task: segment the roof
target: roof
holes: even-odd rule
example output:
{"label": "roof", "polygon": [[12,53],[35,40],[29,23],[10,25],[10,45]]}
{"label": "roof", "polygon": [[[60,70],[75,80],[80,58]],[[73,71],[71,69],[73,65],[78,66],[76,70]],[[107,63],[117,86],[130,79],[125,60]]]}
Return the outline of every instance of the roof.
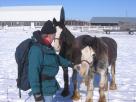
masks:
{"label": "roof", "polygon": [[0,21],[44,21],[51,20],[55,17],[58,20],[60,20],[62,16],[65,17],[64,14],[64,10],[62,6],[56,5],[58,6],[14,6],[4,7],[0,7]]}
{"label": "roof", "polygon": [[136,23],[136,17],[94,17],[91,19],[91,23],[116,23],[123,22]]}

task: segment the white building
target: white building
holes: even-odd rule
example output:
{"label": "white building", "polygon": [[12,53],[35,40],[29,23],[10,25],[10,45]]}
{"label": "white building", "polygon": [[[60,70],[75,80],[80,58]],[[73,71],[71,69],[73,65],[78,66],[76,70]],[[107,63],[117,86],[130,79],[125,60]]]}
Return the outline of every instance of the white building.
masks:
{"label": "white building", "polygon": [[64,10],[62,6],[10,6],[8,7],[0,7],[0,26],[10,26],[8,27],[13,26],[41,26],[43,25],[45,21],[49,20],[53,20],[54,16],[59,22],[60,19],[64,19],[65,21],[65,15]]}

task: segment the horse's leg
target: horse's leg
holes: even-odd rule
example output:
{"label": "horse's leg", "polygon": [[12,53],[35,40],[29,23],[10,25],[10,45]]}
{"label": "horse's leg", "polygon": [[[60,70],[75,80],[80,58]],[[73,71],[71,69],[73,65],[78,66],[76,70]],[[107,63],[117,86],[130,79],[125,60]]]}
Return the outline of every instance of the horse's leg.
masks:
{"label": "horse's leg", "polygon": [[84,80],[86,86],[88,86],[88,76],[85,76],[83,80]]}
{"label": "horse's leg", "polygon": [[[90,72],[89,73],[87,80],[89,82],[85,83],[87,84],[87,93],[86,102],[93,102],[93,84],[94,72]],[[91,75],[89,74],[91,73]]]}
{"label": "horse's leg", "polygon": [[74,68],[73,72],[72,79],[74,86],[74,91],[72,97],[73,100],[79,100],[80,98],[80,94],[78,88],[77,84],[78,86],[77,81],[77,72]]}
{"label": "horse's leg", "polygon": [[105,90],[106,91],[108,91],[108,70],[107,68],[106,76],[104,77],[106,77]]}
{"label": "horse's leg", "polygon": [[99,102],[106,102],[106,99],[104,91],[105,91],[106,79],[106,70],[104,69],[99,69],[99,71],[98,71],[101,77],[99,87],[99,91],[100,97],[99,98]]}
{"label": "horse's leg", "polygon": [[69,95],[69,81],[68,77],[69,79],[68,73],[68,69],[63,68],[63,73],[64,71],[63,75],[64,79],[64,89],[61,94],[64,98],[65,97]]}
{"label": "horse's leg", "polygon": [[115,81],[115,67],[116,63],[114,63],[116,62],[112,63],[111,68],[112,80],[110,84],[110,90],[116,90],[117,88]]}

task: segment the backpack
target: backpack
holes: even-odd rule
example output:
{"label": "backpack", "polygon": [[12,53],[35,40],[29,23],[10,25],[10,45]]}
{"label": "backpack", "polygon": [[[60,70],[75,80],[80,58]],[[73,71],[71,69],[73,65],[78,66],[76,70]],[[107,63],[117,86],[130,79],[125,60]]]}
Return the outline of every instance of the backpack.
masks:
{"label": "backpack", "polygon": [[30,85],[28,78],[28,61],[29,63],[28,58],[29,51],[33,44],[34,45],[35,45],[41,48],[41,50],[44,58],[44,56],[43,51],[40,43],[34,41],[36,40],[33,39],[28,39],[24,40],[24,41],[20,43],[16,49],[15,54],[15,59],[17,63],[18,67],[18,76],[16,82],[17,80],[17,86],[19,89],[19,95],[21,99],[21,90],[26,91],[30,89],[31,88]]}

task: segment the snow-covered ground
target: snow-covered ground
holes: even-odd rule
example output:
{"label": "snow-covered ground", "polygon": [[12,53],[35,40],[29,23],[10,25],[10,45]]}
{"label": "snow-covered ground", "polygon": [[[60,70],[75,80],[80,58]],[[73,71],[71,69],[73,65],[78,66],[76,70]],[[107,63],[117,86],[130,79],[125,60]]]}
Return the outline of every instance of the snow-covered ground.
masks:
{"label": "snow-covered ground", "polygon": [[[100,34],[96,33],[74,32],[74,35],[77,36],[84,34],[88,34],[94,36],[108,36],[113,38],[117,41],[118,45],[118,54],[116,72],[116,80],[118,88],[118,89],[114,91],[110,91],[110,90],[106,93],[107,101],[110,102],[136,102],[136,53],[136,35],[130,35],[122,33],[118,34],[114,33],[110,35]],[[0,102],[24,102],[27,98],[29,99],[25,102],[34,102],[33,97],[28,98],[28,91],[26,92],[22,92],[22,97],[20,100],[18,94],[18,90],[16,86],[17,68],[17,67],[14,56],[15,50],[18,44],[25,39],[32,36],[32,31],[14,30],[6,31],[0,30]],[[61,97],[60,94],[61,90],[59,91],[58,91],[54,97],[54,102],[73,102],[70,98],[70,96],[69,96],[65,98]],[[75,101],[78,102],[85,102],[86,90],[85,84],[81,84],[80,87],[81,97],[80,101]],[[58,74],[56,77],[62,88],[64,84],[63,79],[63,72],[61,68],[60,69]],[[99,95],[97,86],[94,90],[94,102],[96,101],[97,102]],[[71,78],[72,72],[71,67],[70,69],[69,67],[69,72]],[[97,79],[100,77],[96,74],[95,79]],[[72,83],[70,83],[71,89],[72,91]]]}

